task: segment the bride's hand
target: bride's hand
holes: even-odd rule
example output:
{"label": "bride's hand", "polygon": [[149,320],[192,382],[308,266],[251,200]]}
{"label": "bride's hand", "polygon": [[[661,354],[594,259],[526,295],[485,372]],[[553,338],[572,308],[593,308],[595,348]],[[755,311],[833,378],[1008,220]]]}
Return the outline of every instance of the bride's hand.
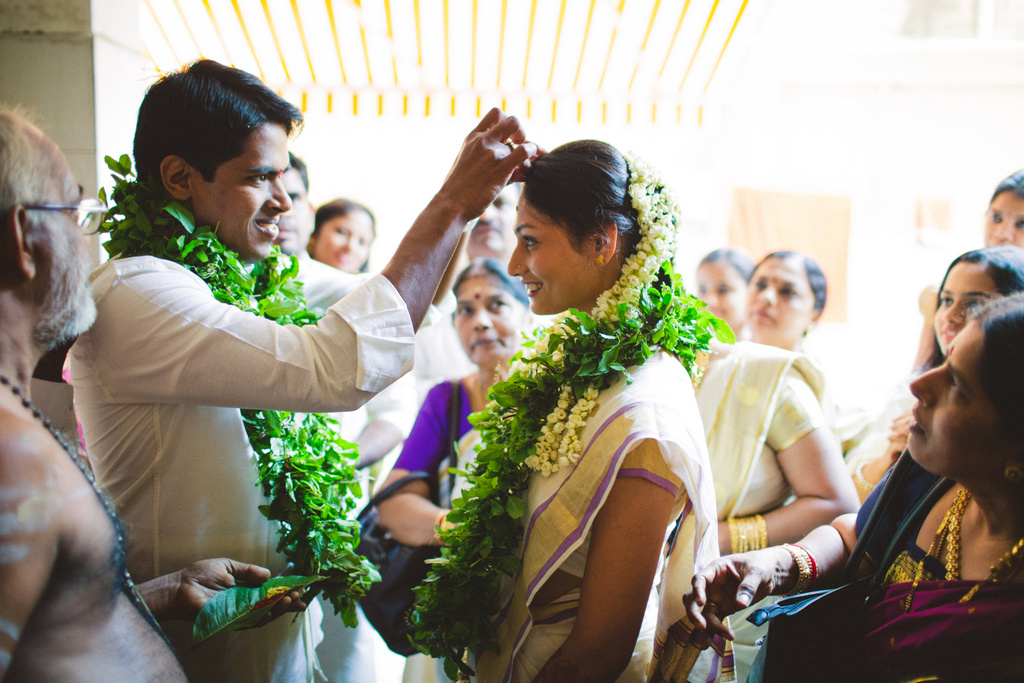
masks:
{"label": "bride's hand", "polygon": [[461,219],[468,221],[481,215],[520,168],[528,169],[530,161],[537,156],[537,146],[526,141],[526,136],[518,119],[495,108],[487,113],[465,140],[460,151],[439,192],[439,197],[457,207]]}

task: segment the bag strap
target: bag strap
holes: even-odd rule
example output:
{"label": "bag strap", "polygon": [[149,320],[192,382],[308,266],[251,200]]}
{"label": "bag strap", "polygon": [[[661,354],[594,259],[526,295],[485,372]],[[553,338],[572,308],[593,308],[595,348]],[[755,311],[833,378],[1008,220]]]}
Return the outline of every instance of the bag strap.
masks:
{"label": "bag strap", "polygon": [[452,469],[458,466],[458,446],[463,390],[461,380],[452,380],[450,394],[447,409],[447,435],[448,453],[442,461],[443,469],[449,471],[445,486],[438,493],[438,498],[434,502],[441,507],[450,507],[456,476]]}
{"label": "bag strap", "polygon": [[893,467],[878,493],[875,504],[868,517],[841,575],[839,586],[853,581],[866,553],[867,546],[875,532],[894,496],[911,468],[913,462],[908,450],[904,450],[897,462]]}
{"label": "bag strap", "polygon": [[392,497],[402,488],[408,484],[417,481],[424,480],[429,483],[432,478],[431,474],[425,471],[414,471],[404,476],[386,487],[372,498],[359,514],[357,518],[361,520],[367,513],[381,503]]}
{"label": "bag strap", "polygon": [[[858,536],[857,542],[840,577],[839,586],[854,581],[869,544],[894,496],[901,489],[909,471],[913,468],[914,462],[908,450],[904,450],[879,492],[875,504]],[[949,488],[953,483],[949,480],[940,478],[904,517],[890,541],[885,552],[879,559],[878,567],[871,581],[871,589],[881,584],[887,571],[888,566],[899,552],[916,523],[931,510],[935,503]]]}

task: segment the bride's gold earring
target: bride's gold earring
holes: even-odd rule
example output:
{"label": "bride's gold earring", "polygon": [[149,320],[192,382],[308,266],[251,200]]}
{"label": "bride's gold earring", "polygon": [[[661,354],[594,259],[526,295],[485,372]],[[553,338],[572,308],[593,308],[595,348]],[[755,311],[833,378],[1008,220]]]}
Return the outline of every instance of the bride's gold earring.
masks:
{"label": "bride's gold earring", "polygon": [[1009,481],[1013,483],[1019,483],[1024,477],[1024,467],[1018,462],[1010,462],[1005,468],[1004,473],[1004,477]]}
{"label": "bride's gold earring", "polygon": [[602,266],[605,265],[605,259],[603,255],[598,255],[595,261],[598,266]]}

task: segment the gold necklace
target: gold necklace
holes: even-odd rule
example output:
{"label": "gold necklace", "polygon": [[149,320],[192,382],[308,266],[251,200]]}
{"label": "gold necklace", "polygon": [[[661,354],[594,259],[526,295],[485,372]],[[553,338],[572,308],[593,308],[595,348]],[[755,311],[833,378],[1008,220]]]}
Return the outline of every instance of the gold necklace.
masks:
{"label": "gold necklace", "polygon": [[[947,578],[953,580],[958,579],[960,574],[960,559],[961,523],[968,503],[970,499],[970,493],[964,488],[958,495],[954,504],[956,511],[950,518],[946,536],[948,543],[946,567]],[[941,555],[935,555],[937,560],[941,559]]]}
{"label": "gold necklace", "polygon": [[[926,555],[919,563],[915,578],[904,602],[904,613],[909,613],[914,597],[920,582],[924,576],[926,559],[930,556],[940,559],[942,548],[949,532],[949,549],[947,565],[947,578],[956,579],[959,574],[959,549],[960,542],[959,527],[971,494],[963,488],[958,494],[945,514]],[[955,557],[956,566],[951,566]]]}
{"label": "gold necklace", "polygon": [[[960,526],[971,494],[965,489],[960,491],[944,517],[926,556],[933,556],[938,560],[941,556],[941,550],[947,539],[949,544],[946,566],[947,578],[953,580],[959,579],[960,569]],[[991,566],[989,576],[985,579],[976,583],[958,602],[962,604],[967,603],[985,586],[1000,581],[1011,580],[1019,570],[1024,559],[1024,538],[1020,538],[996,563]],[[919,563],[915,579],[904,603],[905,612],[909,612],[914,595],[923,576],[925,559]]]}
{"label": "gold necklace", "polygon": [[990,576],[974,585],[966,595],[958,601],[962,604],[968,602],[983,587],[988,584],[1011,579],[1019,569],[1024,555],[1021,551],[1024,546],[1024,538],[1022,538],[990,568]]}

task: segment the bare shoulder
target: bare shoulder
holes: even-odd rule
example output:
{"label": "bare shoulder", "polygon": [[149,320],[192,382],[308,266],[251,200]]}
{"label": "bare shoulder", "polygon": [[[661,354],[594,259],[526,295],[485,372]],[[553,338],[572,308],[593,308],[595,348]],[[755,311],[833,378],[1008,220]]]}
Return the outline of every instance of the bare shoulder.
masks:
{"label": "bare shoulder", "polygon": [[6,626],[7,642],[0,642],[0,658],[11,659],[21,633],[42,595],[58,554],[61,535],[58,514],[61,496],[55,488],[60,478],[56,458],[59,446],[45,429],[28,414],[4,401],[0,406],[0,618]]}
{"label": "bare shoulder", "polygon": [[94,528],[97,535],[104,533],[101,507],[90,482],[62,446],[44,426],[18,405],[0,401],[0,528],[0,573],[8,580],[20,580],[28,578],[24,574],[46,569],[40,576],[45,579],[58,559],[58,555],[69,539],[76,535],[75,529]]}
{"label": "bare shoulder", "polygon": [[96,535],[106,536],[110,529],[109,521],[93,486],[67,451],[43,425],[20,406],[2,402],[0,406],[0,514],[7,514],[13,529],[25,534],[25,540],[38,549],[52,542],[64,543],[84,530],[91,528]]}
{"label": "bare shoulder", "polygon": [[14,409],[3,403],[0,407],[0,486],[8,487],[27,486],[45,484],[52,472],[52,468],[64,451],[48,431],[26,411],[19,406]]}

